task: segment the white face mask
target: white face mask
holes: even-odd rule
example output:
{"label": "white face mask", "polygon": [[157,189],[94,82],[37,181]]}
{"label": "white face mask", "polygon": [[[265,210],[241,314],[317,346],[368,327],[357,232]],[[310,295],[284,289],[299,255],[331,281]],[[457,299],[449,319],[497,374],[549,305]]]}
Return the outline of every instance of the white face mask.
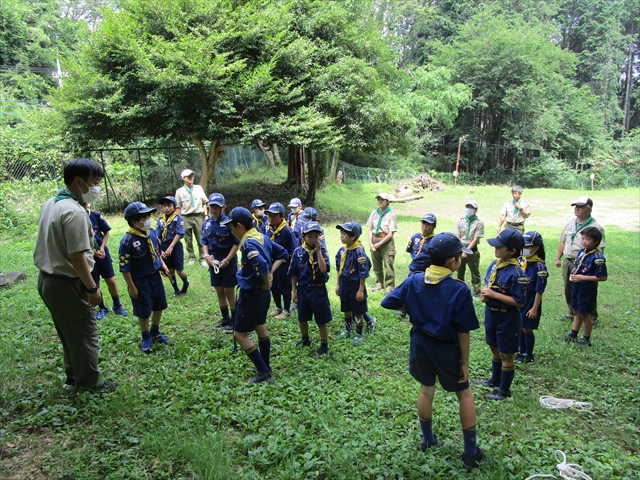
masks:
{"label": "white face mask", "polygon": [[465,215],[469,217],[470,218],[474,216],[475,214],[475,209],[471,208],[467,208],[465,211]]}
{"label": "white face mask", "polygon": [[98,186],[89,187],[83,179],[83,184],[84,182],[88,189],[89,189],[87,193],[82,193],[82,198],[83,202],[87,203],[91,203],[97,199],[100,193],[100,187]]}
{"label": "white face mask", "polygon": [[522,252],[522,256],[527,257],[529,257],[533,255],[534,253],[531,248],[523,248]]}
{"label": "white face mask", "polygon": [[290,207],[290,209],[292,213],[296,213],[298,209],[297,207]]}
{"label": "white face mask", "polygon": [[263,216],[265,211],[264,209],[259,209],[258,211],[258,215],[261,216]]}
{"label": "white face mask", "polygon": [[142,229],[143,231],[148,232],[151,228],[152,223],[151,222],[151,218],[147,219],[143,222]]}

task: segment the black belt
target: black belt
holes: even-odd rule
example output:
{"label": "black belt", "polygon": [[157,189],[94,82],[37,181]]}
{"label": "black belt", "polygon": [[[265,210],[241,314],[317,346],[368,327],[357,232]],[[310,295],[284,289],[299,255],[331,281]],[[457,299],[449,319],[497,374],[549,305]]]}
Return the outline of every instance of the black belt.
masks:
{"label": "black belt", "polygon": [[524,222],[520,223],[508,222],[507,220],[506,224],[508,225],[519,226],[524,226]]}
{"label": "black belt", "polygon": [[202,212],[200,213],[194,213],[184,214],[182,215],[188,217],[193,216],[202,216],[205,214]]}
{"label": "black belt", "polygon": [[46,272],[42,271],[40,272],[48,276],[59,279],[72,280],[79,280],[79,277],[71,277],[63,275],[60,275],[50,274]]}
{"label": "black belt", "polygon": [[441,343],[449,344],[453,344],[457,343],[456,341],[443,339],[432,334],[426,331],[427,330],[420,329],[421,333],[422,332],[433,339]]}

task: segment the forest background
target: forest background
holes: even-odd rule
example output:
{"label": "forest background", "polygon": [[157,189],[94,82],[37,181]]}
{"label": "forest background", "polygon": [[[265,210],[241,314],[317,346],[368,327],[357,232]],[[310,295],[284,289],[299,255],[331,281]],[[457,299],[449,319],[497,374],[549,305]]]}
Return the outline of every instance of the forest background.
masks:
{"label": "forest background", "polygon": [[[281,160],[289,165],[289,182],[300,186],[311,204],[317,188],[334,179],[339,160],[355,166],[413,172],[425,172],[451,183],[460,152],[458,183],[519,183],[527,187],[579,188],[589,184],[593,174],[596,189],[639,185],[640,105],[637,86],[640,79],[640,0],[572,0],[426,1],[412,0],[273,1],[3,0],[0,4],[0,170],[3,180],[52,178],[66,159],[83,154],[102,162],[117,180],[135,179],[135,186],[119,180],[116,208],[140,195],[140,177],[172,177],[172,182],[179,182],[174,165],[196,169],[205,189],[224,179],[219,160],[232,164],[230,153],[258,152],[273,167]],[[141,193],[149,198],[172,191],[174,186],[161,183]]]}

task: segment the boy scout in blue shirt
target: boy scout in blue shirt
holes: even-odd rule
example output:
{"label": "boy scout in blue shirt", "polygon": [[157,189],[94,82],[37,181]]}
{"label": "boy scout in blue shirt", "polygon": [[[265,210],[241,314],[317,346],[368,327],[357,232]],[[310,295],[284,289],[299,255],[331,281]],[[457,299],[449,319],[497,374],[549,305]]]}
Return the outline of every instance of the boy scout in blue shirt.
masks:
{"label": "boy scout in blue shirt", "polygon": [[327,325],[332,319],[332,315],[326,286],[329,276],[330,265],[328,255],[320,240],[322,229],[317,222],[308,222],[305,226],[303,232],[303,243],[293,253],[289,270],[292,287],[292,301],[298,303],[298,318],[302,339],[295,345],[310,346],[309,331],[308,323],[313,317],[319,329],[321,344],[315,358],[328,354],[328,330]]}
{"label": "boy scout in blue shirt", "polygon": [[251,204],[252,218],[253,216],[255,226],[258,231],[264,234],[268,234],[267,233],[269,222],[268,216],[265,213],[264,207],[266,204],[262,200],[258,199],[254,199]]}
{"label": "boy scout in blue shirt", "polygon": [[485,338],[492,354],[492,376],[477,384],[495,387],[494,392],[484,397],[491,400],[503,400],[511,396],[510,387],[515,374],[514,360],[519,348],[519,336],[521,328],[520,308],[525,304],[528,278],[521,268],[517,259],[520,255],[524,245],[524,239],[521,233],[515,230],[503,230],[496,238],[488,239],[488,243],[495,248],[496,258],[489,267],[485,279],[485,286],[481,292],[481,301],[485,303]]}
{"label": "boy scout in blue shirt", "polygon": [[303,232],[305,224],[311,221],[318,222],[318,213],[316,209],[312,207],[306,207],[298,217],[293,230],[295,240],[295,244],[296,248],[302,244],[303,236]]}
{"label": "boy scout in blue shirt", "polygon": [[608,277],[605,258],[599,247],[603,237],[602,232],[596,227],[588,227],[581,230],[583,248],[579,252],[569,279],[572,283],[571,306],[574,316],[572,329],[564,339],[569,342],[575,342],[581,326],[584,325],[583,338],[577,342],[577,346],[591,346],[590,338],[593,324],[591,315],[597,298],[598,281],[606,281]]}
{"label": "boy scout in blue shirt", "polygon": [[295,225],[299,216],[303,211],[301,199],[297,198],[292,198],[289,204],[290,212],[287,217],[287,221],[292,231],[295,229]]}
{"label": "boy scout in blue shirt", "polygon": [[437,219],[435,215],[431,213],[427,213],[422,219],[421,226],[421,232],[413,235],[407,245],[406,252],[410,253],[412,261],[409,266],[410,274],[418,272],[424,272],[429,265],[429,258],[427,253],[431,239],[433,238],[435,229],[437,224]]}
{"label": "boy scout in blue shirt", "polygon": [[[290,227],[289,227],[285,218],[285,210],[283,204],[274,201],[266,211],[268,215],[269,221],[267,236],[273,241],[285,249],[290,257],[297,245]],[[290,316],[291,306],[291,282],[288,276],[289,261],[288,259],[275,271],[273,279],[271,290],[275,305],[271,315],[278,319],[283,319]]]}
{"label": "boy scout in blue shirt", "polygon": [[[111,257],[107,244],[109,238],[110,226],[99,211],[91,210],[89,204],[85,202],[85,207],[89,212],[90,221],[94,234],[94,252],[95,266],[91,273],[93,279],[98,286],[101,277],[104,279],[113,301],[112,311],[119,315],[128,316],[128,314],[122,305],[120,299]],[[104,305],[104,297],[102,297],[96,316],[96,320],[102,320],[110,310]]]}
{"label": "boy scout in blue shirt", "polygon": [[201,242],[205,260],[209,266],[210,282],[216,293],[220,310],[222,317],[221,321],[214,325],[214,328],[223,328],[225,333],[232,334],[236,310],[236,303],[235,288],[237,284],[237,252],[239,245],[239,240],[231,234],[229,226],[223,223],[229,218],[224,215],[226,203],[224,196],[219,193],[213,193],[208,198],[209,218],[204,222]]}
{"label": "boy scout in blue shirt", "polygon": [[[164,287],[160,274],[168,275],[168,270],[161,257],[160,243],[155,232],[151,227],[150,215],[157,209],[147,207],[143,202],[132,202],[125,209],[124,216],[130,227],[127,232],[121,240],[119,253],[120,263],[120,269],[127,284],[133,307],[133,312],[138,318],[142,336],[141,350],[145,353],[152,351],[153,341],[166,344],[170,341],[159,329],[162,312],[167,306]],[[151,318],[151,328],[149,328],[149,318]]]}
{"label": "boy scout in blue shirt", "polygon": [[[270,365],[270,351],[271,345],[268,331],[266,325],[266,320],[270,299],[269,291],[274,272],[288,257],[285,250],[255,229],[251,213],[245,208],[236,206],[222,223],[229,226],[233,235],[240,241],[241,263],[237,273],[237,278],[240,291],[237,303],[236,316],[234,327],[234,336],[244,351],[255,365],[256,373],[248,382],[252,383],[270,382],[274,380]],[[247,333],[255,330],[258,337],[259,350]]]}
{"label": "boy scout in blue shirt", "polygon": [[[185,234],[184,227],[184,221],[181,215],[176,212],[177,201],[173,195],[159,198],[158,202],[161,206],[163,214],[157,219],[157,228],[156,232],[161,242],[162,258],[169,271],[169,279],[174,291],[174,296],[178,297],[186,294],[190,283],[184,268],[184,252],[181,240]],[[182,281],[182,290],[178,288],[176,277],[176,270]]]}
{"label": "boy scout in blue shirt", "polygon": [[[341,310],[344,315],[344,331],[336,337],[345,338],[351,335],[353,326],[357,319],[356,332],[353,336],[352,343],[357,345],[363,341],[363,324],[368,307],[365,283],[371,268],[371,263],[359,239],[363,229],[359,223],[351,221],[335,227],[340,230],[340,237],[343,245],[336,254],[336,264],[338,268],[338,276],[336,288],[336,294],[340,296]],[[375,327],[375,319],[367,316],[368,333],[372,333]]]}
{"label": "boy scout in blue shirt", "polygon": [[411,335],[409,372],[421,385],[418,401],[418,410],[423,439],[421,447],[423,451],[432,446],[442,446],[441,441],[434,436],[432,429],[432,406],[435,393],[436,376],[445,391],[455,392],[458,398],[464,441],[463,463],[466,470],[471,470],[487,459],[476,445],[476,414],[472,392],[468,381],[469,371],[470,331],[479,328],[470,291],[463,281],[452,278],[452,274],[461,265],[461,253],[469,251],[453,233],[441,233],[432,238],[428,252],[432,263],[423,275],[411,275],[382,301],[382,307],[395,310],[402,309],[408,313],[412,324]]}

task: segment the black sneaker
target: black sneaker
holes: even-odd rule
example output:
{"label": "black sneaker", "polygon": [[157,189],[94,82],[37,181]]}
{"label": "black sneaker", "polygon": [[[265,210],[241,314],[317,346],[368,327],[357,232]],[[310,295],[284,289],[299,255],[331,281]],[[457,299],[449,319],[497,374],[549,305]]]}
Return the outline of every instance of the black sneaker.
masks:
{"label": "black sneaker", "polygon": [[314,354],[313,358],[316,359],[323,357],[328,355],[328,349],[323,350],[322,348],[318,350],[316,354]]}
{"label": "black sneaker", "polygon": [[234,329],[233,325],[229,324],[228,324],[223,327],[224,334],[232,334],[234,333]]}
{"label": "black sneaker", "polygon": [[485,395],[485,398],[489,400],[497,400],[499,401],[511,397],[511,392],[509,391],[504,391],[499,388],[497,388],[490,394]]}
{"label": "black sneaker", "polygon": [[174,291],[173,296],[176,298],[181,297],[184,293],[182,291],[178,290],[179,291]]}
{"label": "black sneaker", "polygon": [[479,381],[473,383],[478,386],[498,387],[499,387],[499,384],[494,383],[492,379],[493,378],[489,378]]}
{"label": "black sneaker", "polygon": [[306,347],[311,346],[312,343],[311,343],[310,339],[306,338],[308,339],[302,339],[296,342],[296,346],[304,346]]}
{"label": "black sneaker", "polygon": [[424,452],[425,451],[429,448],[435,447],[438,448],[442,447],[442,443],[441,440],[434,436],[436,443],[434,444],[428,445],[423,441],[420,447],[420,450]]}
{"label": "black sneaker", "polygon": [[230,318],[226,317],[224,318],[222,318],[220,322],[216,323],[214,326],[214,328],[218,329],[226,327],[227,325],[231,325],[231,321]]}
{"label": "black sneaker", "polygon": [[560,335],[555,338],[562,340],[563,340],[567,343],[572,343],[577,342],[577,337],[573,337],[569,334],[565,334],[567,335]]}
{"label": "black sneaker", "polygon": [[275,379],[272,373],[270,372],[257,372],[252,378],[248,380],[248,382],[253,384],[258,383],[269,382],[273,382]]}
{"label": "black sneaker", "polygon": [[98,393],[108,394],[114,392],[120,384],[117,382],[107,382],[105,381],[103,385],[97,389]]}
{"label": "black sneaker", "polygon": [[494,460],[490,459],[483,454],[481,450],[477,447],[477,454],[474,456],[468,456],[463,453],[461,458],[464,464],[464,469],[468,472],[475,468],[479,467],[480,462],[485,462],[491,466],[495,463]]}
{"label": "black sneaker", "polygon": [[519,362],[520,363],[530,363],[534,362],[535,359],[533,355],[530,356],[526,354],[517,354],[515,360]]}
{"label": "black sneaker", "polygon": [[190,285],[190,281],[188,280],[185,282],[184,282],[183,286],[180,292],[181,292],[182,295],[186,294]]}
{"label": "black sneaker", "polygon": [[583,338],[577,341],[576,342],[576,346],[581,347],[587,346],[591,347],[592,345],[591,340],[584,337]]}
{"label": "black sneaker", "polygon": [[67,378],[64,383],[62,387],[63,389],[67,391],[71,391],[75,390],[75,380],[74,380]]}

